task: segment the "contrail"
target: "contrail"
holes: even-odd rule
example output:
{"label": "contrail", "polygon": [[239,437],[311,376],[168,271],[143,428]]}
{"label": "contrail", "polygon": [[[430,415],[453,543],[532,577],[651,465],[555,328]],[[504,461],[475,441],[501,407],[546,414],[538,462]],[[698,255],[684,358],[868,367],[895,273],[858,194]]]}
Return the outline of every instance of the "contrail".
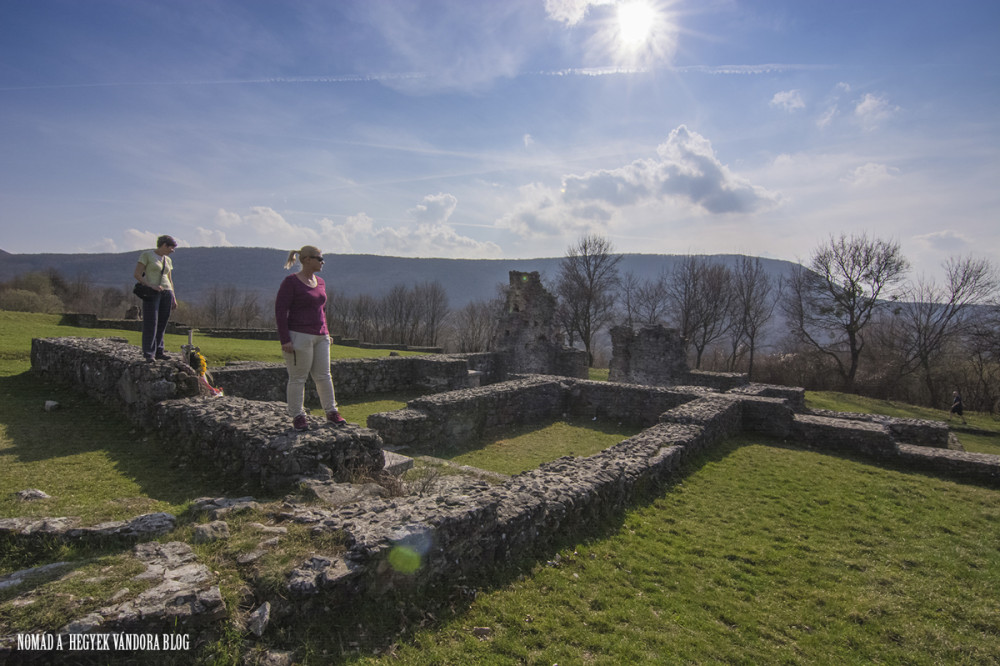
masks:
{"label": "contrail", "polygon": [[[411,72],[407,73],[390,73],[259,78],[174,81],[144,81],[62,84],[19,86],[1,86],[0,92],[67,89],[178,86],[245,85],[341,84],[346,83],[377,83],[398,81],[428,79],[433,77],[425,73]],[[753,75],[790,71],[828,69],[830,65],[789,64],[771,63],[746,65],[720,65],[716,66],[700,65],[660,68],[633,68],[617,66],[574,68],[528,72],[521,75],[564,77],[569,76],[594,77],[651,73],[657,71],[671,71],[681,73],[700,73],[716,75]]]}

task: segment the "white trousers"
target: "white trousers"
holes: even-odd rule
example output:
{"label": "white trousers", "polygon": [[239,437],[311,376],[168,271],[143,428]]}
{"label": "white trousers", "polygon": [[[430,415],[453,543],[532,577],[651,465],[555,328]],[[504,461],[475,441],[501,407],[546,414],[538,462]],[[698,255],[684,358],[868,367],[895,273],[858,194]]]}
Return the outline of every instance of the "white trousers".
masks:
{"label": "white trousers", "polygon": [[336,408],[336,403],[331,374],[330,359],[330,351],[331,337],[324,335],[311,335],[290,330],[291,341],[294,349],[293,353],[283,352],[288,372],[287,395],[287,407],[288,415],[293,418],[298,415],[304,413],[304,399],[306,378],[311,375],[315,384],[323,409],[328,412]]}

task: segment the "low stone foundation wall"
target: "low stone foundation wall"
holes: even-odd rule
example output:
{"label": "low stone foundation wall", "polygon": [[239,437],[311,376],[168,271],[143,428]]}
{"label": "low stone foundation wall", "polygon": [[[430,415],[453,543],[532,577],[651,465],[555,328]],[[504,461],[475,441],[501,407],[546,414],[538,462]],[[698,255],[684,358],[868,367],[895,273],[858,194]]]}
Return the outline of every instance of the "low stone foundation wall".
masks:
{"label": "low stone foundation wall", "polygon": [[536,423],[554,419],[564,412],[563,389],[558,378],[538,376],[525,379],[513,380],[484,387],[455,391],[419,398],[409,402],[406,410],[371,415],[368,419],[368,426],[379,431],[386,446],[390,448],[413,446],[433,451],[443,448],[469,445],[477,441],[486,432],[516,423]]}
{"label": "low stone foundation wall", "polygon": [[353,477],[375,476],[384,466],[381,438],[374,431],[354,426],[336,427],[310,417],[311,429],[301,432],[292,430],[284,403],[254,401],[236,397],[225,396],[182,400],[168,400],[157,404],[156,429],[165,437],[205,460],[231,479],[246,482],[251,487],[273,492],[286,489],[303,477],[331,476],[338,481],[350,481]]}
{"label": "low stone foundation wall", "polygon": [[409,402],[404,410],[374,414],[368,417],[368,426],[378,431],[388,448],[413,447],[430,451],[473,445],[491,432],[512,426],[547,423],[571,415],[578,417],[614,420],[641,427],[655,424],[662,413],[706,394],[698,389],[686,390],[601,382],[543,375],[530,375],[489,386],[422,397]]}
{"label": "low stone foundation wall", "polygon": [[[99,319],[96,314],[64,313],[60,320],[60,325],[71,326],[81,328],[94,328],[133,331],[142,331],[142,321],[138,319]],[[190,329],[187,324],[169,321],[165,332],[171,334],[186,335]]]}
{"label": "low stone foundation wall", "polygon": [[881,425],[889,430],[894,440],[912,445],[939,448],[949,448],[949,427],[943,422],[930,420],[890,417],[881,415],[839,412],[835,412],[828,410],[808,410],[809,414],[826,417]]}
{"label": "low stone foundation wall", "polygon": [[775,398],[787,401],[790,408],[797,413],[805,412],[805,390],[800,387],[791,387],[778,385],[755,383],[751,383],[731,390],[731,393],[743,396],[754,396],[768,398]]}
{"label": "low stone foundation wall", "polygon": [[[464,355],[396,356],[365,359],[337,359],[330,364],[337,399],[351,399],[373,394],[403,391],[438,392],[460,389],[496,381],[498,365],[489,353]],[[237,362],[210,369],[213,384],[223,389],[226,394],[254,400],[283,401],[286,393],[287,371],[284,363]],[[306,404],[316,406],[320,404],[311,377],[306,383]]]}
{"label": "low stone foundation wall", "polygon": [[706,387],[725,392],[740,387],[744,387],[749,385],[749,381],[746,374],[742,373],[735,373],[713,372],[697,370],[692,370],[681,376],[681,380],[679,383]]}
{"label": "low stone foundation wall", "polygon": [[[595,455],[585,458],[562,458],[496,485],[473,479],[452,487],[450,495],[413,498],[407,501],[373,499],[330,510],[305,509],[288,512],[283,518],[312,525],[314,529],[340,531],[347,535],[349,550],[342,559],[311,558],[291,573],[287,584],[290,595],[299,598],[322,594],[326,603],[346,603],[360,593],[377,594],[479,576],[485,570],[527,557],[545,556],[556,543],[589,530],[602,519],[620,513],[644,493],[657,490],[672,479],[683,460],[724,439],[744,431],[793,436],[797,442],[838,452],[866,455],[900,465],[956,475],[1000,486],[1000,457],[907,445],[894,441],[891,428],[881,424],[794,413],[787,399],[743,393],[722,394],[704,391],[660,415],[657,424]],[[493,388],[505,394],[517,390],[587,394],[587,382],[533,376]],[[424,405],[377,417],[377,422],[390,416],[411,424],[435,418]],[[415,572],[402,572],[393,566],[393,554],[401,551],[420,565]],[[482,392],[463,392],[450,405],[485,400]],[[624,386],[634,396],[637,387]]]}
{"label": "low stone foundation wall", "polygon": [[225,473],[266,491],[277,491],[304,476],[327,475],[340,480],[377,473],[383,466],[382,442],[376,432],[354,426],[339,428],[319,424],[310,417],[313,426],[306,432],[293,431],[283,403],[254,401],[232,396],[209,396],[192,368],[177,359],[146,364],[138,348],[119,338],[55,338],[32,340],[32,370],[47,379],[68,384],[123,411],[133,421],[146,428],[155,428],[179,447],[203,457]]}
{"label": "low stone foundation wall", "polygon": [[194,370],[178,360],[150,363],[146,363],[139,348],[130,344],[123,338],[67,338],[32,339],[31,365],[34,372],[50,380],[71,385],[104,403],[122,409],[129,418],[145,426],[152,425],[155,405],[162,400],[195,397],[202,394],[203,389]]}
{"label": "low stone foundation wall", "polygon": [[[958,475],[1000,487],[1000,457],[933,448],[927,443],[940,441],[940,424],[898,419],[869,419],[796,412],[801,389],[747,386],[726,393],[699,387],[650,387],[538,375],[519,377],[493,385],[422,397],[410,402],[406,409],[371,416],[368,428],[337,429],[314,423],[307,433],[290,432],[283,405],[230,396],[219,398],[173,395],[161,399],[159,390],[120,386],[122,379],[165,381],[181,370],[171,363],[131,366],[121,342],[65,339],[33,342],[33,368],[45,376],[75,383],[111,402],[124,404],[123,396],[138,396],[136,412],[149,415],[171,440],[199,451],[219,466],[261,487],[278,487],[299,476],[329,477],[378,463],[381,442],[431,444],[468,442],[496,427],[561,418],[565,414],[602,416],[647,426],[641,433],[587,458],[564,457],[496,484],[465,476],[450,480],[443,491],[388,499],[353,495],[344,505],[286,503],[275,518],[310,525],[314,532],[335,531],[344,535],[347,549],[343,557],[310,557],[291,572],[287,581],[288,604],[308,613],[305,598],[320,594],[320,604],[348,607],[358,594],[413,593],[428,585],[480,579],[485,572],[513,561],[549,554],[553,546],[592,530],[602,519],[619,514],[641,497],[671,481],[684,460],[740,432],[764,433],[823,450],[865,456],[902,466]],[[925,443],[918,447],[901,437]]]}
{"label": "low stone foundation wall", "polygon": [[196,331],[198,335],[209,337],[254,340],[275,341],[279,340],[277,330],[273,328],[259,328],[259,329],[247,328],[197,327]]}

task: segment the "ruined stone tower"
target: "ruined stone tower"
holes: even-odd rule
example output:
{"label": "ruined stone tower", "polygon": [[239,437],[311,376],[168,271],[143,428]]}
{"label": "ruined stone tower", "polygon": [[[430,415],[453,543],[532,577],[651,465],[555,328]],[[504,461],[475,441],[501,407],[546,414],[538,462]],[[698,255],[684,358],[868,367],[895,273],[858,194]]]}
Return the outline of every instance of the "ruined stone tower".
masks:
{"label": "ruined stone tower", "polygon": [[503,353],[507,372],[513,374],[548,374],[584,378],[588,378],[588,365],[585,351],[565,346],[559,329],[555,322],[556,298],[542,286],[538,272],[510,271],[505,312],[499,323],[495,348]]}
{"label": "ruined stone tower", "polygon": [[619,326],[611,329],[613,355],[609,368],[609,381],[656,386],[672,386],[687,381],[689,373],[683,341],[676,330],[668,329],[661,325],[643,327],[637,331],[628,326]]}

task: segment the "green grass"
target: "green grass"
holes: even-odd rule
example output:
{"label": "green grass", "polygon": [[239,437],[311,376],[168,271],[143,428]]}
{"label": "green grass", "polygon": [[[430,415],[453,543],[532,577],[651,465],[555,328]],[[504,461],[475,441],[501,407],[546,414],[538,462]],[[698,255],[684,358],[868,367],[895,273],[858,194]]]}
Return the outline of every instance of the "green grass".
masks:
{"label": "green grass", "polygon": [[594,381],[607,381],[609,376],[609,368],[588,368],[588,379]]}
{"label": "green grass", "polygon": [[[555,558],[478,595],[476,599],[390,645],[360,644],[352,664],[449,664],[797,663],[980,664],[1000,661],[1000,616],[996,611],[996,582],[1000,577],[1000,492],[743,438],[723,446],[650,504],[628,512],[620,524],[606,526],[602,535],[570,545]],[[473,629],[488,628],[489,636],[480,640]],[[379,659],[368,656],[375,650],[388,655]]]}
{"label": "green grass", "polygon": [[624,427],[612,422],[593,422],[575,423],[560,421],[544,426],[524,426],[512,429],[501,438],[491,441],[481,448],[451,456],[437,454],[460,465],[467,465],[504,474],[513,475],[539,467],[543,463],[565,456],[586,457],[599,452],[639,432],[639,428]]}
{"label": "green grass", "polygon": [[[949,415],[948,411],[836,392],[820,392],[806,391],[806,406],[815,409],[826,409],[835,411],[878,414],[895,417],[937,420],[948,422]],[[975,429],[975,433],[962,431],[965,426],[954,420],[949,423],[954,430],[960,442],[967,451],[996,455],[1000,455],[1000,422],[989,414],[966,411],[965,416],[968,423],[968,428]]]}
{"label": "green grass", "polygon": [[[29,369],[31,339],[50,337],[122,337],[135,346],[141,343],[141,332],[112,329],[97,329],[79,328],[59,325],[60,315],[9,312],[0,310],[0,376],[22,372]],[[220,366],[230,361],[256,361],[283,362],[279,344],[275,341],[246,340],[204,337],[195,334],[194,344],[200,348],[210,366]],[[335,345],[331,345],[331,358],[368,358],[388,356],[390,351]],[[180,352],[181,346],[188,343],[187,335],[168,335],[164,338],[167,352]],[[416,352],[397,352],[404,355],[414,355]],[[15,361],[11,365],[5,361]]]}
{"label": "green grass", "polygon": [[[413,392],[402,391],[373,395],[367,395],[360,398],[353,398],[345,400],[338,399],[338,412],[350,423],[366,426],[367,418],[372,414],[401,409],[405,407],[407,402],[420,396],[422,392]],[[321,417],[325,414],[320,407],[310,411],[312,415]]]}
{"label": "green grass", "polygon": [[[242,663],[241,653],[266,647],[295,650],[303,663],[467,664],[794,663],[980,664],[1000,662],[1000,616],[997,612],[996,581],[1000,579],[1000,491],[746,438],[730,441],[692,464],[679,482],[610,523],[597,526],[545,560],[461,584],[483,588],[474,601],[448,588],[381,608],[360,602],[345,611],[315,602],[288,618],[278,614],[262,640],[246,641],[244,632],[229,626],[202,657],[203,663]],[[223,494],[218,481],[174,459],[170,443],[134,430],[115,412],[63,388],[46,385],[27,372],[30,337],[78,335],[138,337],[138,333],[60,328],[57,317],[0,313],[0,489],[39,487],[56,497],[27,505],[0,494],[0,515],[82,515],[87,523],[164,509],[182,516],[182,525],[169,538],[185,536],[192,528],[183,512],[194,497]],[[249,567],[234,560],[263,538],[248,524],[264,514],[230,519],[233,537],[227,542],[195,546],[201,560],[217,572],[227,604],[235,616],[253,607],[252,588],[279,602],[286,571],[311,553],[334,553],[342,546],[334,536],[317,540],[306,527],[292,527],[274,552]],[[481,467],[519,456],[518,470],[540,449],[550,448],[541,458],[587,454],[628,436],[612,427],[592,431],[583,424],[557,423],[542,429],[510,432],[481,452],[463,451],[454,460]],[[79,572],[50,594],[52,614],[66,614],[64,594],[84,601],[125,584],[129,566],[115,558],[120,549],[50,548],[32,564],[71,559]],[[197,340],[213,366],[229,359],[279,360],[275,342]],[[341,406],[347,419],[362,424],[370,412],[398,408],[411,396],[395,395]],[[45,624],[44,605],[14,611],[0,596],[0,625]],[[0,574],[22,567],[33,555],[0,546]],[[843,399],[831,408],[849,411],[878,411]],[[837,397],[809,393],[810,406],[827,407]],[[900,416],[929,417],[902,405],[888,405]],[[44,399],[60,400],[61,411],[43,412]],[[976,426],[991,425],[979,415],[966,415]],[[476,627],[490,630],[481,640],[472,632]],[[562,440],[583,434],[594,441]],[[462,459],[475,453],[491,460]]]}
{"label": "green grass", "polygon": [[[175,457],[170,442],[131,426],[118,412],[64,386],[44,382],[29,372],[31,339],[37,337],[123,337],[137,345],[142,334],[128,331],[78,328],[58,325],[60,316],[0,311],[0,489],[0,517],[29,516],[79,516],[84,524],[125,519],[148,512],[163,511],[181,514],[193,498],[219,494],[228,487],[215,475]],[[282,361],[277,342],[206,338],[195,338],[211,365],[220,365],[229,360]],[[353,356],[386,356],[390,352],[333,345],[331,354],[337,358]],[[398,409],[399,399],[388,401],[371,407],[360,403],[345,410],[359,415],[354,421],[364,424],[367,410]],[[28,488],[40,488],[53,498],[29,503],[18,501],[11,493]],[[186,336],[166,336],[167,350],[178,351],[187,341]],[[42,410],[46,400],[57,400],[61,408],[50,413]]]}

